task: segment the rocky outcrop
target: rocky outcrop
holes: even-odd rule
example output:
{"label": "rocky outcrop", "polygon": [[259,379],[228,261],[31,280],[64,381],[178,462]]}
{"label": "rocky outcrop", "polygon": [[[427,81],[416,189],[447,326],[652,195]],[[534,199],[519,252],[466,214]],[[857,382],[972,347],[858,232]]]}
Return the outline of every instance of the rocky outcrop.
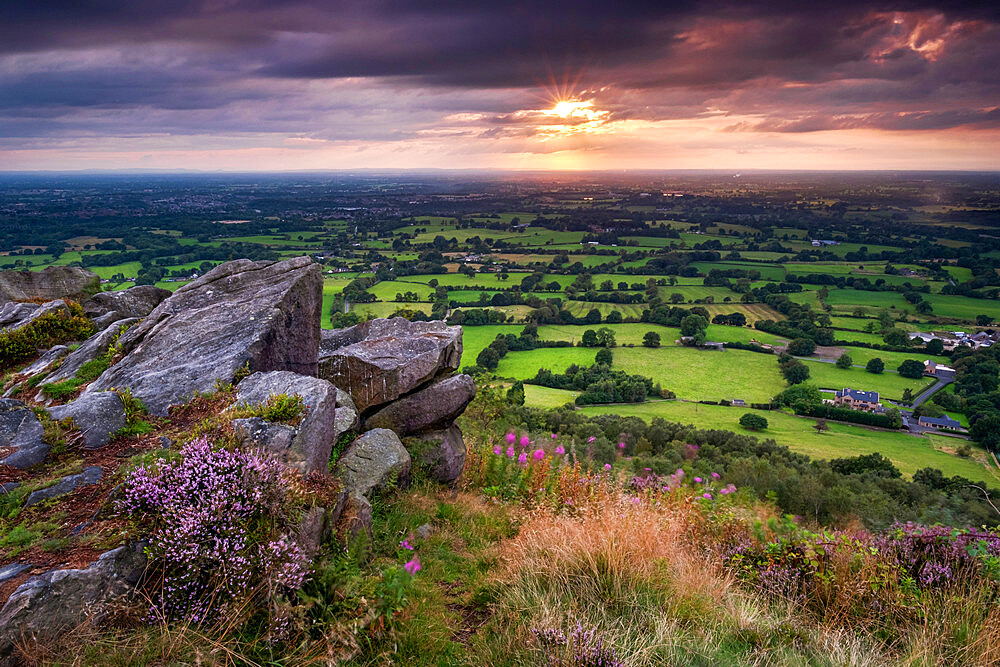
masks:
{"label": "rocky outcrop", "polygon": [[360,425],[360,419],[356,406],[348,393],[338,388],[337,387],[336,400],[336,410],[334,424],[334,442],[337,442],[342,435],[347,434],[355,434]]}
{"label": "rocky outcrop", "polygon": [[402,436],[410,435],[443,428],[452,423],[465,409],[476,393],[475,383],[469,375],[457,375],[437,381],[386,406],[365,420],[365,427],[370,428],[387,428],[395,431]]}
{"label": "rocky outcrop", "polygon": [[[75,350],[68,354],[58,368],[45,378],[44,384],[60,382],[74,378],[83,365],[105,354],[118,336],[123,328],[135,323],[138,319],[128,319],[113,324],[88,339]],[[44,396],[39,393],[38,400],[42,400]]]}
{"label": "rocky outcrop", "polygon": [[350,444],[337,462],[334,473],[342,482],[344,490],[353,495],[367,496],[371,491],[384,488],[390,481],[400,484],[405,483],[409,476],[411,459],[396,433],[387,429],[374,429],[365,433]]}
{"label": "rocky outcrop", "polygon": [[194,393],[212,391],[217,381],[231,382],[241,369],[256,371],[286,370],[306,375],[316,375],[319,344],[322,285],[321,269],[306,257],[279,262],[236,260],[218,266],[198,279],[182,287],[156,307],[141,323],[131,328],[118,342],[125,356],[88,387],[88,391],[101,391],[113,388],[130,388],[154,415],[165,415],[170,405],[186,402]]}
{"label": "rocky outcrop", "polygon": [[[305,413],[294,428],[286,426],[282,429],[270,428],[263,419],[240,420],[246,433],[258,433],[264,436],[267,448],[272,451],[279,451],[283,462],[305,473],[317,471],[327,472],[335,435],[335,413],[337,389],[327,381],[286,371],[271,371],[252,374],[237,385],[237,403],[243,405],[262,405],[273,395],[295,395],[301,397],[305,406]],[[283,445],[284,451],[278,450]]]}
{"label": "rocky outcrop", "polygon": [[55,421],[71,418],[76,428],[83,434],[85,448],[90,449],[98,449],[108,445],[114,434],[126,426],[125,406],[120,396],[115,391],[89,393],[66,405],[49,408],[48,412]]}
{"label": "rocky outcrop", "polygon": [[116,291],[100,292],[83,304],[84,311],[95,323],[99,327],[104,327],[116,321],[128,318],[144,318],[160,303],[171,295],[170,291],[150,285],[141,285],[124,290]]}
{"label": "rocky outcrop", "polygon": [[430,477],[441,483],[452,483],[459,478],[464,468],[467,452],[462,433],[457,425],[453,424],[443,430],[430,432],[404,439],[404,444],[411,455],[421,467],[426,469]]}
{"label": "rocky outcrop", "polygon": [[32,492],[26,500],[25,507],[72,493],[83,486],[94,485],[100,482],[103,476],[103,469],[98,466],[85,467],[82,473],[66,476],[60,479],[56,483],[49,486]]}
{"label": "rocky outcrop", "polygon": [[141,544],[123,546],[103,554],[87,568],[54,570],[32,578],[16,589],[0,611],[0,657],[8,660],[7,664],[17,664],[11,657],[18,642],[31,637],[41,641],[77,627],[87,622],[97,623],[106,616],[109,606],[134,589],[144,573],[146,561]]}
{"label": "rocky outcrop", "polygon": [[422,386],[439,375],[458,369],[462,351],[461,327],[450,327],[442,322],[411,322],[403,318],[375,319],[346,329],[324,333],[320,348],[319,375],[348,392],[361,413],[394,400]]}
{"label": "rocky outcrop", "polygon": [[49,370],[53,365],[71,352],[71,349],[65,345],[55,345],[44,353],[35,361],[21,371],[20,374],[26,377],[30,377]]}
{"label": "rocky outcrop", "polygon": [[0,329],[6,329],[13,330],[25,327],[44,315],[52,313],[63,314],[67,316],[71,313],[64,300],[58,299],[43,304],[21,303],[8,303],[0,307]]}
{"label": "rocky outcrop", "polygon": [[0,451],[5,453],[4,458],[0,460],[0,464],[22,469],[41,463],[48,454],[50,447],[43,439],[43,427],[32,410],[21,401],[10,399],[0,399]]}
{"label": "rocky outcrop", "polygon": [[48,301],[65,298],[81,301],[100,291],[100,278],[95,274],[79,267],[63,266],[51,266],[39,271],[18,271],[12,270],[0,271],[0,303],[15,301],[40,300]]}

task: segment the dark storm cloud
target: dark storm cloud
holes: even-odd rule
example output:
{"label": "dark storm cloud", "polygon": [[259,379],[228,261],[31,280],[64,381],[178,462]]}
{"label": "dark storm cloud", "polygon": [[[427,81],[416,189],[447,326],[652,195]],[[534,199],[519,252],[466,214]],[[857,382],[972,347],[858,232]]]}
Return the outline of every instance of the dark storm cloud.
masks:
{"label": "dark storm cloud", "polygon": [[[69,131],[74,109],[134,109],[125,125],[137,130],[152,119],[149,110],[220,111],[155,122],[184,132],[216,131],[225,110],[235,131],[304,131],[319,114],[346,108],[363,109],[366,102],[304,92],[309,82],[365,77],[402,91],[422,87],[455,92],[435,100],[418,100],[410,122],[431,123],[431,113],[483,113],[494,128],[525,123],[517,109],[542,108],[538,95],[587,90],[611,120],[687,118],[713,108],[765,117],[759,122],[740,125],[743,130],[798,132],[861,126],[886,129],[928,129],[995,124],[991,106],[1000,96],[1000,2],[850,1],[836,3],[703,1],[677,2],[535,2],[380,0],[370,1],[160,0],[154,1],[64,0],[45,2],[7,1],[0,10],[0,133],[22,132],[25,124],[15,119],[60,117],[60,123],[39,124],[38,133]],[[523,91],[478,102],[471,93],[490,89]],[[241,104],[262,108],[262,116],[234,116],[228,111]],[[282,96],[297,107],[275,117]]]}

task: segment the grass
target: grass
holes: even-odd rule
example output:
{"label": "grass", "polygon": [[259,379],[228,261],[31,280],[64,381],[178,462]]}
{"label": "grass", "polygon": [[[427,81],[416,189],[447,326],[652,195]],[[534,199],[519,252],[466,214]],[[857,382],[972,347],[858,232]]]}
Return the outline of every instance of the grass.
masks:
{"label": "grass", "polygon": [[879,374],[869,373],[862,368],[840,369],[833,364],[814,361],[806,361],[810,374],[809,382],[825,389],[842,389],[846,387],[867,391],[878,391],[883,398],[897,401],[901,400],[905,389],[910,388],[914,396],[918,394],[920,389],[934,381],[925,378],[920,380],[904,378],[896,373],[886,372]]}

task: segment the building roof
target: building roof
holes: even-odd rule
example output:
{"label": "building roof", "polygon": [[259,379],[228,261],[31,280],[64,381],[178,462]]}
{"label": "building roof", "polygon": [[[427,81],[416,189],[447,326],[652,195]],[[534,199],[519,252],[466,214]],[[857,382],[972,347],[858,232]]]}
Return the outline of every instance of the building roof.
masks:
{"label": "building roof", "polygon": [[961,423],[947,416],[939,417],[920,416],[917,423],[924,424],[929,424],[942,427],[951,428],[961,428]]}
{"label": "building roof", "polygon": [[848,388],[836,391],[836,397],[847,397],[855,400],[873,403],[879,403],[879,396],[878,392],[867,392]]}

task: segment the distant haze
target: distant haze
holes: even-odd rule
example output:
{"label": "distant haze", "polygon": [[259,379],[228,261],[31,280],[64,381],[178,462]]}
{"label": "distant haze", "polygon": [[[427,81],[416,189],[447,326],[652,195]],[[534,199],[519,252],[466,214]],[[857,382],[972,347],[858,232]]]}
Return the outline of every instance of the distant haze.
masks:
{"label": "distant haze", "polygon": [[1000,3],[936,1],[750,2],[532,2],[387,0],[376,2],[236,0],[133,1],[63,0],[43,3],[15,0],[5,3],[0,24],[0,170],[200,169],[244,171],[383,168],[620,169],[1000,169]]}

